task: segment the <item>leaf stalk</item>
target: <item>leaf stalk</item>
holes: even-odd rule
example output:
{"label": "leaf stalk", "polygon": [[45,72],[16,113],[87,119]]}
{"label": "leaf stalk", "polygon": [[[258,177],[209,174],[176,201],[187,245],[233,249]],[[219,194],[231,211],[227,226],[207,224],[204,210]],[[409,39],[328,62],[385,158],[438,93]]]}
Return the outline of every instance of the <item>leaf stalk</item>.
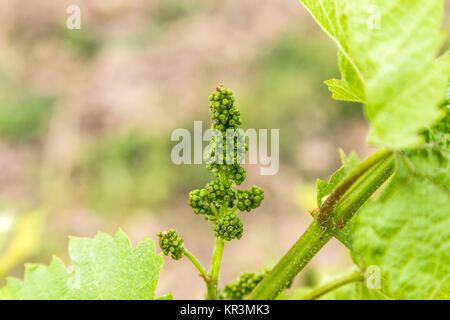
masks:
{"label": "leaf stalk", "polygon": [[348,284],[356,282],[360,282],[364,280],[364,276],[362,272],[356,272],[351,274],[335,280],[320,287],[316,289],[307,295],[300,300],[315,300],[334,290],[344,286]]}

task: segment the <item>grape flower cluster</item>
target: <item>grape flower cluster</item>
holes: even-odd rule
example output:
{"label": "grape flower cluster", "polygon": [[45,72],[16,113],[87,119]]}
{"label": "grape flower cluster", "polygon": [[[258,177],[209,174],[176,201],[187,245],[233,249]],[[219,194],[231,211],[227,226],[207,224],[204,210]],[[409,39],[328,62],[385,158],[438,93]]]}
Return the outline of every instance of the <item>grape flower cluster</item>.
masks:
{"label": "grape flower cluster", "polygon": [[[228,241],[241,238],[243,234],[243,223],[238,216],[239,212],[248,212],[260,206],[264,196],[264,191],[256,186],[246,189],[234,190],[246,179],[246,171],[241,165],[249,148],[245,142],[243,132],[239,127],[242,123],[240,112],[235,105],[235,99],[231,91],[221,85],[209,96],[209,108],[212,113],[211,119],[212,121],[211,128],[214,133],[210,140],[209,149],[203,154],[207,169],[214,174],[215,179],[208,183],[201,189],[190,191],[188,203],[196,215],[203,215],[206,220],[212,223],[215,237]],[[158,234],[160,247],[166,255],[171,254],[172,258],[177,260],[182,258],[185,252],[183,246],[183,240],[172,229],[170,231]]]}
{"label": "grape flower cluster", "polygon": [[181,259],[184,255],[184,242],[181,236],[178,235],[174,229],[162,232],[159,232],[157,235],[159,239],[159,244],[163,252],[166,256],[170,253],[172,258],[177,260]]}
{"label": "grape flower cluster", "polygon": [[241,300],[253,290],[264,278],[268,274],[269,270],[267,270],[258,274],[249,272],[241,274],[237,280],[228,284],[224,288],[224,298],[230,300]]}
{"label": "grape flower cluster", "polygon": [[222,216],[216,220],[214,230],[215,236],[223,239],[229,241],[233,239],[239,239],[242,237],[243,229],[243,225],[242,221],[238,218],[236,214],[232,212],[227,212]]}
{"label": "grape flower cluster", "polygon": [[[209,97],[212,123],[211,127],[218,133],[211,138],[209,148],[205,156],[208,170],[214,173],[216,179],[208,183],[204,188],[192,191],[189,195],[189,204],[193,209],[195,213],[205,215],[206,219],[213,222],[215,236],[228,241],[242,238],[243,226],[241,219],[237,216],[236,211],[250,211],[258,207],[264,198],[264,192],[261,188],[254,186],[246,190],[235,190],[234,187],[238,186],[246,179],[246,171],[241,165],[248,147],[239,128],[242,123],[240,113],[234,104],[235,100],[231,90],[219,85]],[[232,151],[227,153],[227,149]]]}

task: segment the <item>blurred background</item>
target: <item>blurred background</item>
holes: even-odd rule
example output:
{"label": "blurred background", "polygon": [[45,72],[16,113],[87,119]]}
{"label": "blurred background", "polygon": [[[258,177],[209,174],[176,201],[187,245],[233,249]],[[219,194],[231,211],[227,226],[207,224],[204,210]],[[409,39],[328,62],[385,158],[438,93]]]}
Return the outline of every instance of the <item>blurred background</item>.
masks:
{"label": "blurred background", "polygon": [[[206,266],[209,262],[213,247],[212,226],[193,213],[187,203],[189,190],[203,187],[212,177],[203,165],[173,165],[170,158],[172,131],[177,128],[193,129],[193,120],[209,120],[208,96],[221,82],[233,90],[246,128],[280,128],[280,168],[277,175],[261,177],[258,165],[246,165],[247,179],[243,188],[255,184],[265,189],[265,199],[260,208],[242,216],[245,230],[243,238],[226,245],[221,278],[222,284],[235,279],[241,271],[254,271],[273,266],[312,221],[307,210],[315,208],[315,178],[325,179],[340,166],[338,148],[347,152],[356,151],[362,159],[373,151],[365,145],[367,125],[360,105],[334,101],[322,81],[339,76],[335,47],[296,0],[271,1],[267,0],[119,0],[61,1],[1,0],[0,5],[0,159],[0,286],[7,276],[23,277],[23,261],[49,263],[54,253],[69,263],[67,249],[68,235],[93,237],[98,230],[113,234],[120,227],[128,234],[134,245],[146,235],[155,239],[157,231],[174,228],[184,237],[186,245]],[[186,259],[176,262],[167,258],[158,286],[158,296],[171,291],[176,299],[202,299],[204,294],[204,284]],[[336,241],[331,241],[314,259],[310,267],[296,279],[294,286],[309,285],[322,279],[324,273],[345,272],[352,264],[345,248]],[[66,7],[75,3],[81,7],[81,30],[68,30]]]}

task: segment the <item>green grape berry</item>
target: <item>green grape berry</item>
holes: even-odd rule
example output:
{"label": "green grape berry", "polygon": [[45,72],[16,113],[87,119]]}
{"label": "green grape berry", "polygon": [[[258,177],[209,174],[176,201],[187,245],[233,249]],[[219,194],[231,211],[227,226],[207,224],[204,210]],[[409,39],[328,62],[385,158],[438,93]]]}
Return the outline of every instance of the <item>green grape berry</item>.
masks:
{"label": "green grape berry", "polygon": [[263,279],[268,272],[268,270],[260,274],[250,273],[242,273],[236,281],[228,284],[224,288],[224,294],[226,299],[233,300],[241,300],[251,292]]}
{"label": "green grape berry", "polygon": [[256,186],[252,186],[250,189],[246,190],[238,190],[237,193],[237,205],[236,203],[237,208],[241,211],[248,211],[248,212],[255,208],[259,207],[261,203],[264,198],[264,192],[261,188]]}
{"label": "green grape berry", "polygon": [[174,229],[162,232],[160,232],[156,235],[159,237],[159,244],[161,249],[166,257],[170,253],[172,258],[175,260],[181,259],[184,255],[184,244],[183,246],[184,240],[176,232]]}
{"label": "green grape berry", "polygon": [[241,220],[234,213],[230,212],[226,212],[223,216],[216,220],[214,230],[216,238],[217,236],[227,241],[231,241],[233,239],[239,239],[242,237],[243,229],[243,225]]}

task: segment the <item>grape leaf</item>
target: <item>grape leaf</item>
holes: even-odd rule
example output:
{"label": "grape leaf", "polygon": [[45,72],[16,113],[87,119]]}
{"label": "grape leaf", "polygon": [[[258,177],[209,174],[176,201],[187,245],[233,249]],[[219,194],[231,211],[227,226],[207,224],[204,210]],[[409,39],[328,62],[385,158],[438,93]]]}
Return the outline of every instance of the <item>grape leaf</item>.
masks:
{"label": "grape leaf", "polygon": [[351,171],[358,165],[360,161],[357,155],[353,152],[347,157],[343,150],[339,150],[341,161],[343,165],[331,176],[328,182],[322,181],[324,180],[317,179],[316,185],[317,189],[317,206],[320,207],[323,202],[325,197],[329,195],[334,189],[349,173]]}
{"label": "grape leaf", "polygon": [[167,294],[163,296],[157,298],[154,300],[173,300],[173,297],[171,293]]}
{"label": "grape leaf", "polygon": [[[54,257],[49,266],[38,264],[26,264],[23,282],[17,279],[9,278],[6,285],[0,290],[0,298],[5,299],[40,299],[61,300],[78,299],[82,300],[131,299],[154,299],[154,294],[158,279],[163,263],[163,254],[156,254],[153,240],[145,237],[133,250],[130,244],[129,239],[123,231],[119,230],[114,238],[104,233],[99,233],[92,239],[71,237],[69,243],[69,253],[72,263],[71,272],[67,269],[61,259]],[[166,299],[171,297],[166,295]]]}
{"label": "grape leaf", "polygon": [[339,63],[342,79],[331,79],[326,82],[336,99],[364,102],[366,116],[371,124],[368,136],[368,143],[394,149],[414,148],[424,142],[420,132],[438,121],[443,115],[438,106],[444,98],[450,66],[450,58],[436,58],[444,41],[444,34],[440,29],[443,13],[443,0],[390,0],[343,0],[339,1],[323,0],[300,0],[323,29],[338,46],[339,54]]}
{"label": "grape leaf", "polygon": [[386,298],[405,299],[450,299],[450,139],[450,110],[447,106],[447,117],[425,134],[427,144],[420,149],[403,153],[398,156],[398,169],[387,188],[382,192],[379,198],[366,204],[352,220],[354,257],[359,256],[365,267],[373,265],[380,269],[381,285],[380,290],[364,290],[364,297],[374,299]]}
{"label": "grape leaf", "polygon": [[339,68],[342,75],[342,79],[331,79],[324,82],[327,84],[329,90],[333,93],[332,97],[337,100],[349,101],[363,103],[365,102],[364,86],[361,78],[358,73],[360,71],[356,69],[353,61],[349,60],[348,55],[342,53],[343,49],[338,51]]}
{"label": "grape leaf", "polygon": [[361,97],[356,95],[350,87],[346,80],[340,79],[331,79],[324,82],[327,84],[329,89],[332,93],[332,97],[337,100],[339,100],[357,102],[363,103],[365,101],[361,100]]}

